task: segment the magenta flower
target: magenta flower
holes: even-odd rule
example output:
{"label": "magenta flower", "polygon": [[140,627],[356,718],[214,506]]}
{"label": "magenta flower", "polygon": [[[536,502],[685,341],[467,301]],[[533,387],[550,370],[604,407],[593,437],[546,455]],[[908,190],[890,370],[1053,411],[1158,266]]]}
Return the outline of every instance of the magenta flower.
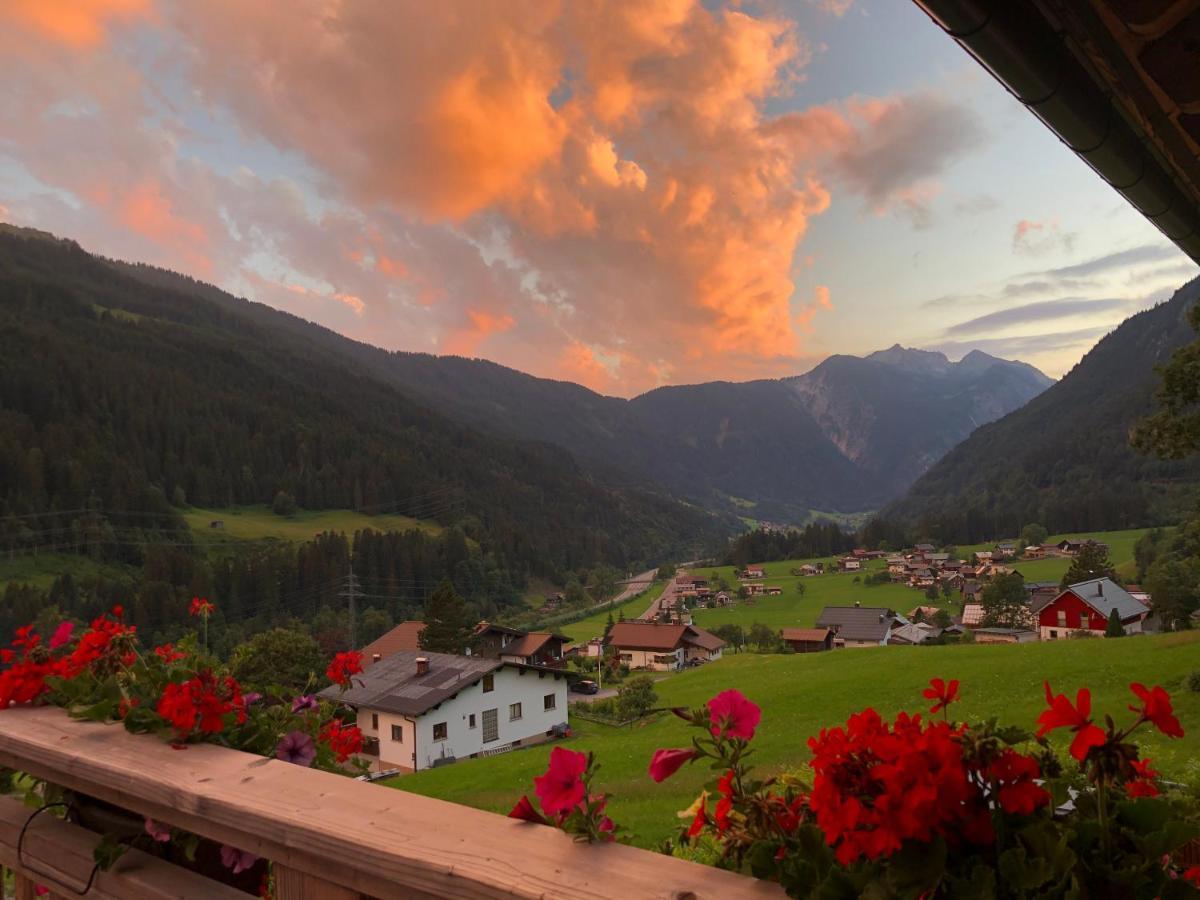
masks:
{"label": "magenta flower", "polygon": [[730,689],[722,692],[711,699],[708,704],[711,722],[711,731],[714,737],[739,738],[747,741],[753,738],[755,730],[761,719],[761,709],[738,691]]}
{"label": "magenta flower", "polygon": [[56,649],[70,643],[73,634],[74,624],[69,621],[63,621],[57,628],[49,640],[49,648]]}
{"label": "magenta flower", "polygon": [[277,746],[275,755],[280,760],[306,767],[310,767],[316,758],[317,752],[311,736],[299,730],[294,730],[286,735]]}
{"label": "magenta flower", "polygon": [[251,691],[244,694],[242,698],[244,706],[247,707],[262,700],[263,695],[259,692],[255,692]]}
{"label": "magenta flower", "polygon": [[239,850],[228,845],[223,845],[220,849],[220,855],[222,863],[225,867],[231,869],[235,875],[250,869],[259,859],[255,854]]}
{"label": "magenta flower", "polygon": [[292,713],[297,714],[307,711],[317,710],[319,706],[318,702],[315,696],[311,695],[304,695],[294,698],[292,705]]}
{"label": "magenta flower", "polygon": [[154,841],[165,843],[170,841],[171,837],[170,827],[147,817],[144,822],[145,831]]}

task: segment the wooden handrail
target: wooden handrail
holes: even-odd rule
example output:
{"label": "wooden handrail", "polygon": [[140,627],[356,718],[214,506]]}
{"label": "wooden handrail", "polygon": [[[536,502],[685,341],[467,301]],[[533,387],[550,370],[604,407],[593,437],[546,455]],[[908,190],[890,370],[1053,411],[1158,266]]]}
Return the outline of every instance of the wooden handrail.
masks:
{"label": "wooden handrail", "polygon": [[204,743],[177,750],[152,735],[131,735],[118,726],[74,721],[56,708],[0,710],[0,765],[16,769],[272,860],[291,872],[372,897],[539,898],[702,898],[782,897],[779,887],[721,870],[622,845],[582,845],[555,829],[523,823],[490,813]]}
{"label": "wooden handrail", "polygon": [[[88,882],[93,866],[93,851],[100,839],[99,835],[49,815],[40,816],[30,824],[31,810],[15,799],[0,797],[0,868],[6,867],[35,884],[45,882],[47,886],[66,883],[70,890],[55,893],[54,897],[66,897]],[[85,896],[93,900],[246,900],[244,893],[136,850],[130,850],[108,871],[98,872]],[[18,859],[18,842],[27,822],[27,827]]]}

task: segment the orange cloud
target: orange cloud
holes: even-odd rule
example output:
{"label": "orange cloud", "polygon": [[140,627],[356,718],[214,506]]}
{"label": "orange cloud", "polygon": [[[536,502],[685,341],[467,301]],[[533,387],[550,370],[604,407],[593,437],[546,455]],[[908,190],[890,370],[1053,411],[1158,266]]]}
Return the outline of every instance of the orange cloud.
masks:
{"label": "orange cloud", "polygon": [[394,259],[384,254],[379,254],[376,258],[376,271],[393,278],[405,278],[408,274],[408,269],[402,261]]}
{"label": "orange cloud", "polygon": [[797,314],[796,319],[797,323],[804,332],[809,332],[813,330],[812,321],[820,310],[832,311],[834,307],[831,301],[829,287],[824,285],[817,285],[814,289],[813,300],[801,308]]}
{"label": "orange cloud", "polygon": [[[178,251],[195,271],[204,274],[211,270],[211,261],[204,249],[209,245],[209,237],[203,227],[174,213],[171,202],[165,195],[161,185],[152,181],[143,181],[119,199],[115,213],[119,223],[154,242]],[[96,195],[109,196],[106,191],[98,191]]]}
{"label": "orange cloud", "polygon": [[444,337],[441,343],[442,352],[453,355],[466,356],[474,356],[480,344],[490,335],[510,331],[517,321],[509,314],[496,314],[481,310],[469,309],[465,311],[468,324],[449,331]]}
{"label": "orange cloud", "polygon": [[46,37],[74,48],[90,48],[103,42],[109,20],[126,20],[149,14],[152,0],[7,0],[7,13],[18,22]]}

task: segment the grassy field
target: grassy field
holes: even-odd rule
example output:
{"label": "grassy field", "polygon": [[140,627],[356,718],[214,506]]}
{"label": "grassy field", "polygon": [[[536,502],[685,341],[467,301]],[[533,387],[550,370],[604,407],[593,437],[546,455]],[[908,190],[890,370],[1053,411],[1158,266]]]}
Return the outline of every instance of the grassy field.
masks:
{"label": "grassy field", "polygon": [[656,582],[647,591],[628,600],[621,604],[603,610],[571,624],[551,626],[554,631],[570,637],[574,642],[586,641],[603,634],[607,619],[610,613],[616,621],[622,613],[628,619],[636,618],[642,614],[654,599],[660,596],[666,585],[665,581],[661,583]]}
{"label": "grassy field", "polygon": [[[232,539],[254,540],[268,538],[293,541],[307,541],[324,531],[339,531],[351,536],[355,530],[370,528],[380,531],[400,531],[419,528],[436,534],[441,528],[435,523],[397,515],[380,515],[372,516],[349,510],[303,511],[287,517],[277,516],[266,506],[252,506],[233,509],[212,509],[192,508],[182,515],[198,538],[219,542]],[[223,527],[217,530],[209,526],[212,521],[223,521]]]}
{"label": "grassy field", "polygon": [[[972,645],[882,648],[807,655],[737,655],[661,681],[657,688],[663,704],[697,706],[725,688],[736,687],[764,709],[757,742],[757,764],[766,772],[803,768],[810,756],[805,741],[822,727],[843,722],[848,715],[869,705],[887,717],[904,708],[914,712],[926,708],[920,693],[932,675],[961,678],[963,701],[952,709],[960,719],[971,721],[997,715],[1004,721],[1032,727],[1044,704],[1042,681],[1047,678],[1056,691],[1071,693],[1083,685],[1092,688],[1094,712],[1124,721],[1130,681],[1162,684],[1172,695],[1186,738],[1174,741],[1143,729],[1138,738],[1165,777],[1200,784],[1200,694],[1188,692],[1181,684],[1189,672],[1200,668],[1200,631],[1163,636],[1011,645]],[[637,844],[651,847],[677,829],[676,812],[687,808],[709,776],[707,769],[684,769],[671,780],[656,786],[645,773],[649,759],[655,748],[688,745],[690,728],[667,714],[634,728],[615,728],[575,720],[575,735],[564,743],[572,750],[595,750],[602,766],[597,785],[613,795],[609,808],[615,820],[632,829]],[[499,756],[475,760],[392,780],[390,786],[504,813],[523,792],[532,792],[532,778],[544,770],[550,747],[542,746]]]}
{"label": "grassy field", "polygon": [[100,575],[110,578],[133,577],[137,571],[127,567],[101,564],[83,556],[55,553],[42,553],[37,555],[14,556],[11,560],[0,557],[0,593],[11,582],[33,585],[40,588],[49,588],[58,576],[68,571],[78,580]]}
{"label": "grassy field", "polygon": [[[906,614],[917,605],[935,605],[960,613],[962,607],[956,592],[949,603],[942,600],[932,604],[925,597],[924,592],[900,585],[887,584],[868,586],[855,581],[855,574],[832,572],[828,574],[803,578],[789,575],[790,570],[812,560],[791,560],[764,564],[764,584],[783,586],[783,594],[771,597],[756,597],[724,608],[695,610],[693,616],[696,624],[706,628],[732,623],[747,627],[758,621],[775,629],[787,627],[811,627],[825,605],[853,605],[856,601],[865,606],[884,606]],[[1143,530],[1133,530],[1082,535],[1056,535],[1051,540],[1056,542],[1066,537],[1094,537],[1109,544],[1111,557],[1121,574],[1132,578],[1134,574],[1133,547]],[[1058,581],[1070,566],[1067,557],[1027,561],[1017,560],[1013,564],[1028,581]],[[715,571],[735,587],[738,583],[732,567],[698,568],[703,575]],[[966,558],[973,552],[994,547],[995,543],[958,547],[959,556]],[[867,564],[860,577],[887,568],[882,559]],[[825,559],[827,570],[836,568],[836,559]],[[803,584],[804,594],[800,596],[798,584]]]}

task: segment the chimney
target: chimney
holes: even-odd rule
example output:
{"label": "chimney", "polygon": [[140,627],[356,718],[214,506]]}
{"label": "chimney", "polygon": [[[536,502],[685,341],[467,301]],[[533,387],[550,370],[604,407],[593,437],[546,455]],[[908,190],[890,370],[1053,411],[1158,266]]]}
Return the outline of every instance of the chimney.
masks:
{"label": "chimney", "polygon": [[422,656],[416,658],[416,672],[418,676],[421,676],[427,674],[429,670],[429,661],[427,657]]}
{"label": "chimney", "polygon": [[372,662],[376,663],[381,661],[381,653],[372,653]]}
{"label": "chimney", "polygon": [[1097,595],[1103,597],[1103,580],[1097,582]]}

